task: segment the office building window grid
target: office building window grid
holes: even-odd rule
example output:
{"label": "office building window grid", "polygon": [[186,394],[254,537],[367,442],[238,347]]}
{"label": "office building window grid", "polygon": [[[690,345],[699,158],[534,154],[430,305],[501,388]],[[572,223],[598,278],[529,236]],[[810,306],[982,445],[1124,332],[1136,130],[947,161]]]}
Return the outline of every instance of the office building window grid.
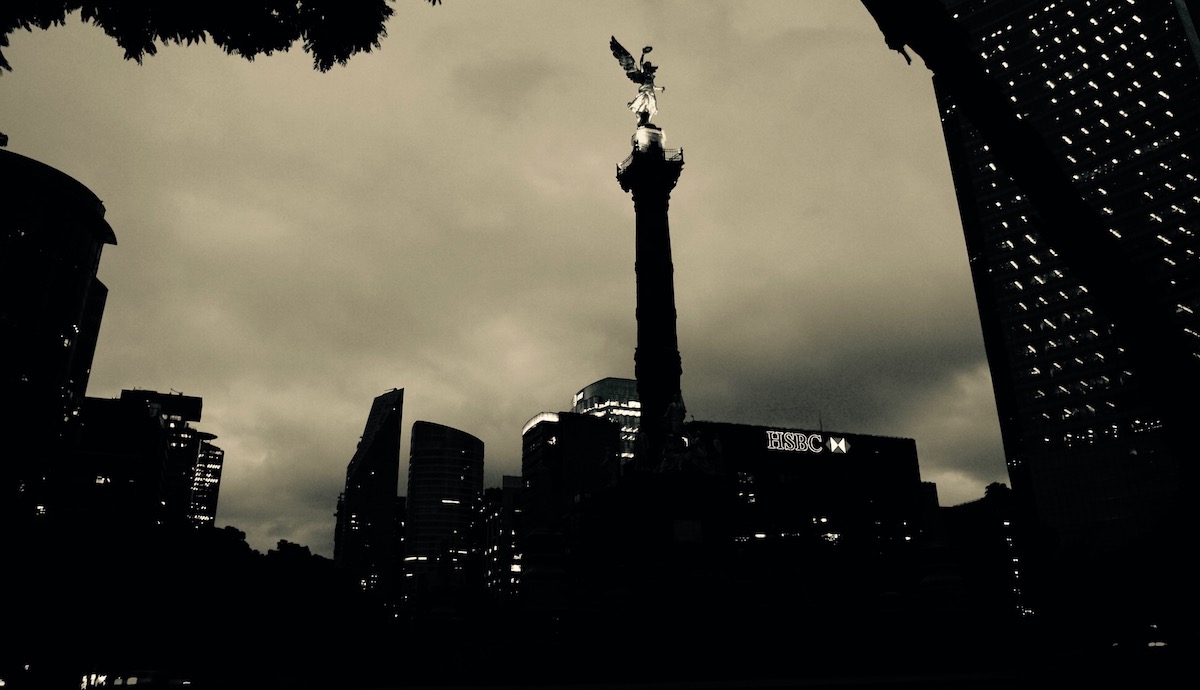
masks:
{"label": "office building window grid", "polygon": [[[986,0],[946,0],[947,7],[969,35],[986,69],[1008,98],[1021,121],[1036,130],[1084,199],[1097,213],[1126,256],[1161,297],[1194,355],[1200,353],[1199,288],[1183,277],[1196,269],[1196,214],[1200,200],[1195,146],[1200,84],[1196,45],[1189,41],[1180,15],[1188,10],[1169,0],[1092,0],[1084,2],[997,2]],[[1169,494],[1171,465],[1151,461],[1165,455],[1158,411],[1137,396],[1139,381],[1122,348],[1121,334],[1039,229],[1044,222],[989,149],[989,145],[958,112],[952,95],[937,89],[948,140],[960,135],[961,156],[950,146],[957,185],[969,188],[970,208],[964,208],[964,231],[991,363],[1007,459],[1015,482],[1032,475],[1041,514],[1069,532],[1080,524],[1147,526],[1156,512],[1139,509]],[[1071,498],[1080,482],[1102,486],[1103,502]]]}
{"label": "office building window grid", "polygon": [[[1007,88],[1019,116],[1042,132],[1085,198],[1102,214],[1133,260],[1147,266],[1172,296],[1182,331],[1196,337],[1200,293],[1178,281],[1183,272],[1194,269],[1197,248],[1194,217],[1200,196],[1192,144],[1182,131],[1193,118],[1188,105],[1197,101],[1196,65],[1170,2],[1133,3],[1112,2],[1024,4],[1002,17],[997,3],[958,3],[972,9],[957,16],[990,28],[978,32],[982,55],[990,75]],[[970,145],[986,247],[970,261],[981,262],[1003,304],[1002,320],[1009,347],[1021,353],[1015,389],[1031,416],[1024,421],[1037,442],[1058,448],[1085,445],[1121,434],[1120,387],[1130,382],[1131,372],[1111,367],[1122,357],[1108,324],[1087,297],[1087,287],[1073,280],[1053,248],[1040,238],[1036,213],[989,154],[987,144],[977,137]],[[1130,429],[1154,427],[1153,414],[1144,413]],[[953,114],[954,105],[944,103],[945,117]]]}

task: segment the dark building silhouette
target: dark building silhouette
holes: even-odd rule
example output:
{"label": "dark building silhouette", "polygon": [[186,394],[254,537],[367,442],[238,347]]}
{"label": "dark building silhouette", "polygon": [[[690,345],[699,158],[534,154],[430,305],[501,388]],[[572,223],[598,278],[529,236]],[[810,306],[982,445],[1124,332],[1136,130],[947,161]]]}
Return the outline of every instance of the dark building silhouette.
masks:
{"label": "dark building silhouette", "polygon": [[522,459],[519,550],[521,554],[521,577],[519,594],[523,612],[542,617],[559,617],[581,605],[578,599],[581,577],[594,576],[598,564],[573,559],[591,545],[589,535],[580,531],[580,524],[592,504],[594,495],[615,485],[620,475],[621,428],[617,423],[589,414],[560,412],[538,414],[528,422],[522,432]]}
{"label": "dark building silhouette", "polygon": [[922,603],[950,624],[969,624],[1013,631],[1019,630],[1014,623],[1033,614],[1023,582],[1027,545],[1031,536],[1024,534],[1010,487],[994,482],[987,487],[982,498],[955,506],[941,506],[926,522],[926,537],[923,541],[924,567],[921,591]]}
{"label": "dark building silhouette", "polygon": [[[146,530],[163,523],[166,495],[164,479],[168,466],[170,434],[161,417],[146,401],[128,397],[114,398],[84,397],[75,434],[74,451],[63,456],[54,486],[56,502],[62,506],[61,510],[48,512],[46,517],[65,527],[105,525],[107,529],[135,532]],[[69,516],[64,522],[55,514]]]}
{"label": "dark building silhouette", "polygon": [[523,432],[520,611],[532,639],[558,645],[549,629],[581,650],[638,632],[654,642],[625,645],[621,665],[662,668],[663,659],[673,659],[673,668],[686,674],[776,672],[796,649],[821,660],[915,648],[895,638],[922,614],[920,545],[924,536],[925,499],[914,440],[703,421],[688,422],[684,434],[689,451],[669,466],[651,469],[619,465],[620,427],[603,419],[574,413],[545,413],[534,417]]}
{"label": "dark building silhouette", "polygon": [[[146,410],[161,423],[166,440],[165,457],[161,470],[161,522],[169,527],[192,526],[211,526],[215,519],[220,478],[224,457],[223,450],[211,443],[217,436],[193,428],[189,422],[200,422],[202,413],[202,398],[178,393],[162,393],[153,391],[128,389],[121,392],[121,399],[130,403],[132,407]],[[83,422],[89,423],[85,415]]]}
{"label": "dark building silhouette", "polygon": [[124,390],[118,399],[83,397],[70,427],[69,446],[55,453],[53,462],[44,473],[45,500],[39,502],[35,520],[62,529],[96,529],[96,525],[107,524],[114,528],[141,529],[157,526],[187,529],[214,525],[224,452],[212,442],[217,436],[194,429],[189,423],[201,419],[202,398],[140,390]]}
{"label": "dark building silhouette", "polygon": [[345,489],[338,499],[334,540],[334,563],[355,589],[380,606],[386,607],[396,604],[398,564],[395,560],[398,548],[397,518],[401,429],[403,409],[404,389],[393,389],[378,396],[374,400],[356,450],[347,467]]}
{"label": "dark building silhouette", "polygon": [[720,526],[735,562],[754,566],[736,573],[734,581],[741,584],[736,599],[766,595],[774,598],[770,606],[794,606],[816,617],[838,618],[838,611],[870,611],[916,593],[918,548],[923,536],[923,492],[915,442],[911,439],[702,421],[687,423],[690,452],[684,470],[720,478],[720,489],[727,491],[725,523]]}
{"label": "dark building silhouette", "polygon": [[7,456],[0,466],[0,518],[27,519],[44,510],[46,501],[52,499],[45,487],[70,442],[71,429],[86,391],[107,294],[106,286],[96,277],[103,246],[117,243],[114,231],[104,219],[104,205],[92,191],[73,178],[49,166],[10,151],[0,150],[0,190],[5,201],[0,213],[0,235],[4,243],[0,253],[0,334],[6,350],[0,369],[0,397],[7,402],[3,425]]}
{"label": "dark building silhouette", "polygon": [[[9,566],[0,571],[0,590],[14,602],[5,617],[25,640],[10,657],[37,669],[36,674],[73,671],[76,685],[81,671],[98,667],[125,672],[155,664],[197,664],[195,657],[216,620],[230,620],[230,609],[220,609],[237,590],[232,563],[224,562],[226,534],[201,517],[215,514],[219,492],[220,450],[210,442],[216,436],[196,430],[187,422],[201,419],[202,399],[196,396],[125,389],[118,398],[84,397],[72,428],[70,448],[57,457],[47,487],[49,499],[35,518],[19,524],[19,534],[4,542]],[[200,474],[212,480],[199,495],[193,489]],[[242,534],[237,543],[248,551]]]}
{"label": "dark building silhouette", "polygon": [[484,443],[465,431],[426,421],[415,421],[412,428],[408,474],[407,511],[403,573],[403,608],[412,618],[435,619],[454,619],[481,602],[484,590],[482,542]]}
{"label": "dark building silhouette", "polygon": [[622,189],[631,193],[635,211],[635,250],[637,345],[635,351],[635,375],[641,410],[639,463],[652,468],[662,463],[686,414],[681,389],[682,366],[677,337],[672,257],[668,217],[669,199],[683,168],[683,149],[664,149],[665,134],[657,125],[640,124],[633,137],[633,151],[617,168],[617,179]]}
{"label": "dark building silhouette", "polygon": [[[986,76],[966,83],[928,46],[922,54],[932,69],[962,221],[1014,497],[1028,517],[1045,528],[1042,557],[1030,560],[1030,582],[1043,582],[1041,596],[1030,600],[1031,611],[1073,621],[1100,643],[1126,641],[1153,626],[1180,620],[1178,596],[1191,588],[1179,580],[1175,540],[1190,531],[1180,526],[1192,513],[1183,506],[1194,486],[1183,481],[1194,472],[1188,435],[1195,418],[1195,397],[1177,387],[1195,384],[1195,358],[1200,351],[1200,283],[1196,279],[1200,201],[1197,127],[1200,122],[1200,46],[1194,30],[1191,2],[1102,0],[1085,3],[1001,2],[982,0],[944,0],[955,28],[944,30],[944,47],[963,46],[964,65],[976,59]],[[989,98],[1003,107],[979,108]]]}

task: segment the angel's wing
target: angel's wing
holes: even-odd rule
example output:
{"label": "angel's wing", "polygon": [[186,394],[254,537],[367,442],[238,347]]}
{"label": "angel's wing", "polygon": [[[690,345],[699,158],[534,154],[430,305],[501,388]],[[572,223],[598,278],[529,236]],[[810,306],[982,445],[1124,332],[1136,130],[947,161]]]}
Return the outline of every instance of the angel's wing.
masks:
{"label": "angel's wing", "polygon": [[613,37],[611,37],[610,44],[610,48],[629,78],[634,82],[640,84],[644,83],[645,79],[645,74],[640,70],[634,57]]}

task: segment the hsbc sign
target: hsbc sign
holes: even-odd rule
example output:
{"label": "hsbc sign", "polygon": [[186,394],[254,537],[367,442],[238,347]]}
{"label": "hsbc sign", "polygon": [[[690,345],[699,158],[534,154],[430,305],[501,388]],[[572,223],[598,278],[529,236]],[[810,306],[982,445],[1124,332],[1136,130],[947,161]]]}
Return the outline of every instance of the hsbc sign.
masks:
{"label": "hsbc sign", "polygon": [[804,453],[820,453],[827,451],[831,453],[844,454],[848,452],[849,444],[845,438],[832,436],[826,440],[821,433],[806,434],[802,432],[775,430],[766,430],[767,450]]}
{"label": "hsbc sign", "polygon": [[809,452],[820,453],[823,449],[822,434],[807,434],[800,432],[795,432],[775,430],[766,430],[767,449],[794,452]]}

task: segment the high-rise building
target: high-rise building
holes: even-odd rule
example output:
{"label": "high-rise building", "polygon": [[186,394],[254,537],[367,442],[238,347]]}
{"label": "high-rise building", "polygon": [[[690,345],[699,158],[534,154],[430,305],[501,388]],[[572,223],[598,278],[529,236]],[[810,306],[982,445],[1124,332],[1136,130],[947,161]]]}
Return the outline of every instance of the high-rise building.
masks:
{"label": "high-rise building", "polygon": [[393,389],[374,398],[365,427],[354,454],[347,467],[345,488],[338,500],[334,545],[334,562],[356,589],[382,606],[395,604],[396,555],[398,538],[396,517],[399,475],[401,429],[404,389]]}
{"label": "high-rise building", "polygon": [[106,220],[103,202],[80,182],[49,166],[10,151],[0,150],[0,185],[6,201],[0,209],[0,315],[0,336],[6,347],[0,370],[0,398],[6,401],[3,430],[8,456],[0,465],[0,517],[29,518],[39,510],[49,469],[63,454],[86,391],[108,289],[96,276],[103,246],[116,243],[115,233]]}
{"label": "high-rise building", "polygon": [[[1063,580],[1042,602],[1104,607],[1104,620],[1150,625],[1175,604],[1155,597],[1172,576],[1170,535],[1186,512],[1183,472],[1191,470],[1178,411],[1195,405],[1192,391],[1165,394],[1177,381],[1190,381],[1200,347],[1200,281],[1196,280],[1200,175],[1200,62],[1190,0],[1091,0],[1087,2],[941,0],[956,27],[941,45],[967,41],[960,63],[978,62],[986,76],[970,83],[951,79],[951,70],[929,56],[957,195],[1014,497],[1030,518],[1045,526],[1051,555]],[[983,111],[972,106],[993,95],[1002,106]]]}
{"label": "high-rise building", "polygon": [[194,526],[201,527],[209,527],[215,525],[221,478],[224,460],[224,450],[212,443],[216,436],[210,433],[198,432],[199,446],[197,459],[192,475],[191,500],[189,518]]}
{"label": "high-rise building", "polygon": [[474,436],[458,429],[426,421],[415,421],[411,431],[407,492],[407,514],[402,594],[404,608],[413,616],[457,616],[467,607],[478,602],[484,590],[482,559],[482,513],[484,458],[484,443]]}
{"label": "high-rise building", "polygon": [[572,412],[596,416],[613,422],[621,427],[621,445],[620,456],[622,466],[634,459],[640,425],[641,407],[638,396],[637,381],[633,379],[607,377],[595,382],[580,390],[573,396]]}

